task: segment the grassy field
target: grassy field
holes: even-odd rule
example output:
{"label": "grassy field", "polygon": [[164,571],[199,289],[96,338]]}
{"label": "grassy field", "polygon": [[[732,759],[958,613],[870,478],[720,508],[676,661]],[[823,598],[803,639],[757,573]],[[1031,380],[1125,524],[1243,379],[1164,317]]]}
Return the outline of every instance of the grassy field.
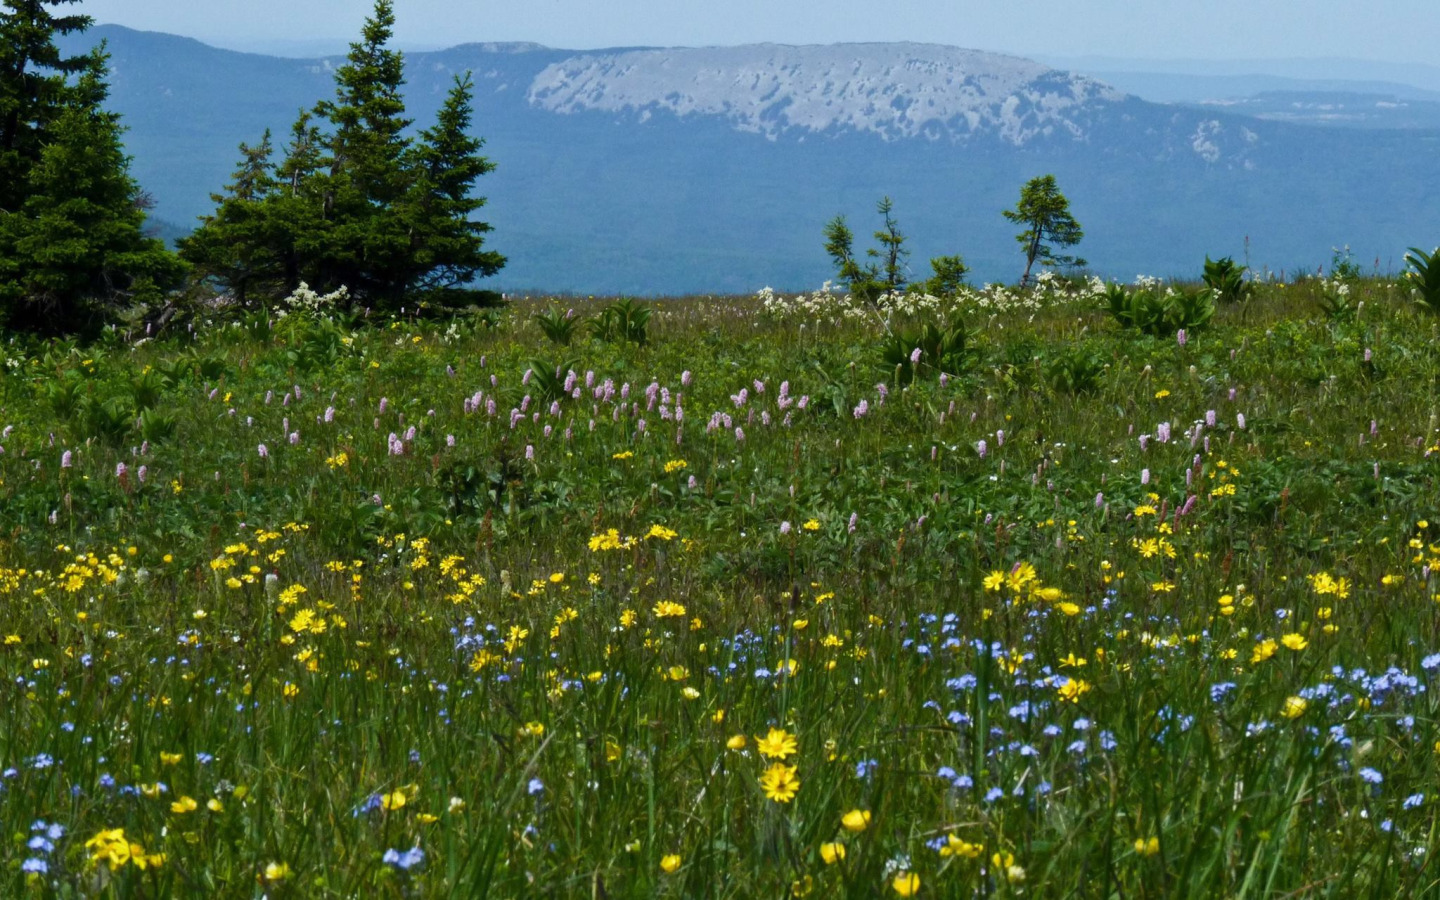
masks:
{"label": "grassy field", "polygon": [[[485,318],[357,323],[311,311],[195,319],[153,339],[117,333],[93,346],[5,344],[0,399],[0,826],[0,897],[49,897],[1420,897],[1439,892],[1440,498],[1440,340],[1435,317],[1410,301],[1404,281],[1271,283],[1186,335],[1147,336],[1113,322],[1097,285],[1046,283],[1032,296],[994,290],[874,312],[830,298],[686,298],[652,304],[643,346],[607,313],[608,341],[581,327],[563,347],[541,332],[563,333],[566,306],[527,301]],[[958,314],[969,329],[962,349],[953,328],[943,364],[906,353],[926,323],[946,327]],[[568,303],[593,322],[608,300]]]}

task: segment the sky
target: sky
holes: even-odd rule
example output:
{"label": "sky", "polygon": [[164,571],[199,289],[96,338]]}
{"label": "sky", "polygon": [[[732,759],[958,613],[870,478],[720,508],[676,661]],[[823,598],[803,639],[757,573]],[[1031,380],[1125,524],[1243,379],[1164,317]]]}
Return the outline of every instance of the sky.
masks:
{"label": "sky", "polygon": [[[810,43],[910,40],[1033,56],[1220,60],[1330,57],[1436,65],[1435,34],[1440,33],[1440,3],[1430,0],[1136,0],[782,0],[396,0],[396,44],[408,49],[433,49],[477,41],[531,41],[568,50],[623,46],[706,46],[757,42]],[[373,7],[373,0],[81,0],[80,8],[100,22],[185,35],[235,49],[302,54],[342,51]]]}

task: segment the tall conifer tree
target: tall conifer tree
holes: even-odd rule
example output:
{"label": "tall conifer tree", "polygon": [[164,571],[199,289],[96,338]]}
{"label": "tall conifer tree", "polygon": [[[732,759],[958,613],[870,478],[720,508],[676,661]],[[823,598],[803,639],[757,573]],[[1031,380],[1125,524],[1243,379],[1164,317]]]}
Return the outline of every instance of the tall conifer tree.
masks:
{"label": "tall conifer tree", "polygon": [[[204,272],[227,282],[238,295],[242,289],[228,269],[227,258],[242,244],[265,242],[265,255],[251,247],[250,256],[278,260],[278,272],[271,275],[288,291],[302,282],[325,292],[345,285],[360,303],[391,308],[428,299],[449,302],[466,299],[465,284],[498,271],[505,261],[498,253],[481,249],[490,226],[471,218],[485,201],[470,194],[479,176],[495,168],[480,152],[483,142],[467,134],[473,118],[472,86],[468,78],[457,80],[434,126],[411,138],[411,120],[405,116],[403,55],[389,48],[395,21],[392,0],[380,0],[336,75],[336,95],[297,120],[284,160],[272,170],[276,188],[260,199],[245,199],[231,191],[217,200],[218,208],[182,246],[182,253]],[[253,213],[265,226],[251,230],[236,227],[239,207]]]}
{"label": "tall conifer tree", "polygon": [[72,331],[96,326],[119,306],[178,282],[184,267],[159,241],[144,237],[143,196],[127,171],[129,162],[122,149],[118,117],[102,108],[108,94],[104,46],[77,57],[64,57],[55,45],[55,37],[82,31],[92,23],[88,16],[55,16],[48,8],[76,0],[0,0],[0,315],[11,328],[48,332]]}

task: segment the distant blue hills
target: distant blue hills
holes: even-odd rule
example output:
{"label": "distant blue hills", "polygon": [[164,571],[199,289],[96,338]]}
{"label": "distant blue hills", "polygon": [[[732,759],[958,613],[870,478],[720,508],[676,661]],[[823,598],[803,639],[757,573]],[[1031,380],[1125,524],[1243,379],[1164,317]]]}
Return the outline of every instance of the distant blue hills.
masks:
{"label": "distant blue hills", "polygon": [[[817,288],[830,274],[820,229],[842,212],[860,237],[875,229],[874,201],[888,194],[910,242],[914,276],[926,277],[928,256],[961,253],[979,281],[1017,279],[1022,264],[1012,225],[1001,218],[1029,177],[1054,172],[1087,236],[1078,249],[1097,274],[1128,280],[1139,274],[1195,276],[1206,254],[1246,256],[1257,269],[1313,269],[1348,244],[1363,265],[1398,270],[1406,246],[1440,244],[1440,116],[1430,116],[1424,91],[1403,98],[1411,107],[1404,122],[1376,95],[1346,84],[1306,85],[1220,103],[1150,103],[1107,84],[1013,57],[921,44],[856,44],[819,47],[647,48],[574,52],[526,44],[466,44],[442,51],[407,54],[407,104],[419,127],[430,123],[455,73],[474,72],[477,129],[498,169],[480,180],[492,245],[511,261],[488,285],[502,290],[655,295]],[[156,226],[169,238],[191,228],[236,166],[239,142],[256,142],[268,127],[280,144],[299,110],[333,94],[332,68],[344,60],[279,58],[217,49],[187,38],[99,25],[74,44],[106,40],[112,57],[112,106],[124,116],[133,174],[155,199]],[[1334,102],[1377,113],[1325,124],[1287,111]]]}

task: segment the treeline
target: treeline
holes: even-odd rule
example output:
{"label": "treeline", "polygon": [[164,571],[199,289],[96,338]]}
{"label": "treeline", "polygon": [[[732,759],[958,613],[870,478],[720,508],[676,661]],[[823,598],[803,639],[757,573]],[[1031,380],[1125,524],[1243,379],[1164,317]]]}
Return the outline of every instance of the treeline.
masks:
{"label": "treeline", "polygon": [[131,177],[118,116],[105,110],[107,55],[103,44],[83,56],[65,57],[56,46],[57,37],[85,31],[93,19],[51,11],[78,0],[2,0],[0,19],[0,325],[12,330],[53,334],[91,331],[130,309],[154,307],[169,293],[222,294],[242,303],[290,294],[304,284],[323,292],[345,287],[351,302],[370,309],[397,309],[404,304],[452,307],[488,301],[492,295],[473,288],[474,280],[498,272],[506,259],[483,244],[491,226],[474,217],[485,201],[473,194],[478,178],[495,167],[482,153],[483,141],[471,136],[473,84],[468,76],[457,77],[434,123],[413,135],[402,97],[404,56],[389,47],[395,22],[392,0],[378,0],[345,64],[335,71],[335,96],[300,112],[281,147],[269,132],[240,148],[240,161],[229,184],[212,196],[217,208],[172,252],[144,231],[149,199]]}

